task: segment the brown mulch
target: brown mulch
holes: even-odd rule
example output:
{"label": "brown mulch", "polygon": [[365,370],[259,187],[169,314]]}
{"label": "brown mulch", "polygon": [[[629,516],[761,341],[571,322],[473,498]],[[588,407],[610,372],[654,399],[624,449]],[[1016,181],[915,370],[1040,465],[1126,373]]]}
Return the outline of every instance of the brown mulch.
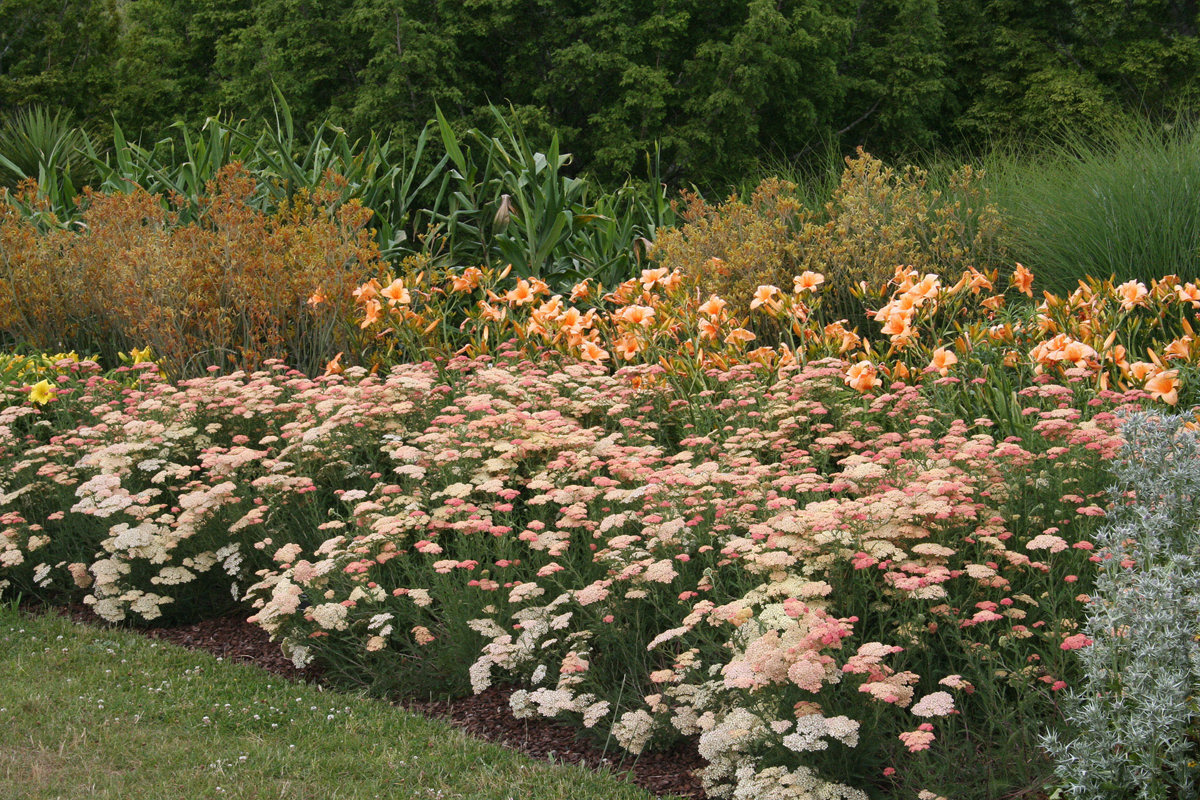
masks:
{"label": "brown mulch", "polygon": [[[674,795],[702,800],[706,797],[694,772],[704,765],[693,741],[685,742],[666,752],[646,753],[634,759],[613,746],[607,749],[579,737],[575,728],[545,718],[517,719],[512,715],[508,702],[512,687],[492,687],[481,694],[448,701],[433,701],[399,697],[395,703],[413,712],[440,719],[478,738],[503,745],[543,761],[583,765],[595,769],[609,769],[655,795]],[[248,662],[287,679],[311,683],[323,683],[320,669],[312,666],[299,671],[262,629],[245,621],[244,615],[233,614],[188,625],[141,630],[145,636],[195,650],[204,651],[228,661]],[[84,605],[55,609],[79,622],[104,624]]]}

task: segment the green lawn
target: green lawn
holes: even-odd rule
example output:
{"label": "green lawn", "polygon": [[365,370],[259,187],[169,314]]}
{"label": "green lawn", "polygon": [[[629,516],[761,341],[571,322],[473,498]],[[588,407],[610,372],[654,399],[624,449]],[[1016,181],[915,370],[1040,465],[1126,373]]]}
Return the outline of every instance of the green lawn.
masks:
{"label": "green lawn", "polygon": [[127,800],[261,799],[446,798],[647,800],[649,794],[612,777],[577,768],[539,763],[517,753],[471,739],[447,725],[417,717],[382,702],[290,683],[250,665],[223,662],[209,655],[158,643],[129,632],[81,625],[56,615],[32,616],[0,605],[0,800],[54,800],[72,798]]}

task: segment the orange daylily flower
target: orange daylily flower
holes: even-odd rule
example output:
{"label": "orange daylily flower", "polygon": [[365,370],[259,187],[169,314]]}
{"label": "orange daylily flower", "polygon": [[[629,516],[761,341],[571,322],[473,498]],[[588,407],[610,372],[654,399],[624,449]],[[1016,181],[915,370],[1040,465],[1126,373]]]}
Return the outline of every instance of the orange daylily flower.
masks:
{"label": "orange daylily flower", "polygon": [[373,278],[366,283],[360,286],[353,291],[353,295],[358,302],[365,303],[375,298],[378,294],[381,287],[377,280]]}
{"label": "orange daylily flower", "polygon": [[746,343],[754,340],[757,336],[750,331],[740,327],[732,330],[726,336],[723,341],[727,344],[734,345]]}
{"label": "orange daylily flower", "polygon": [[671,291],[679,287],[683,281],[683,273],[677,269],[672,271],[665,277],[659,280],[659,286],[665,291]]}
{"label": "orange daylily flower", "polygon": [[1169,343],[1165,348],[1164,353],[1164,357],[1168,358],[1189,359],[1191,352],[1192,337],[1188,336],[1184,336]]}
{"label": "orange daylily flower", "polygon": [[1155,375],[1146,382],[1145,388],[1155,399],[1159,399],[1171,406],[1178,404],[1178,395],[1179,383],[1177,370],[1162,371]]}
{"label": "orange daylily flower", "polygon": [[832,343],[836,341],[838,348],[838,353],[843,354],[858,347],[861,342],[861,338],[854,332],[846,329],[843,324],[846,320],[840,320],[826,326],[823,330],[826,340]]}
{"label": "orange daylily flower", "polygon": [[911,333],[911,329],[908,318],[902,314],[898,314],[888,318],[882,329],[882,333],[894,339],[901,338],[905,338]]}
{"label": "orange daylily flower", "polygon": [[978,295],[982,290],[991,291],[994,289],[992,281],[973,267],[971,267],[963,274],[968,283],[968,289],[974,295]]}
{"label": "orange daylily flower", "polygon": [[992,311],[997,311],[1005,306],[1005,298],[1001,295],[993,295],[980,301],[980,305]]}
{"label": "orange daylily flower", "polygon": [[949,368],[958,362],[956,355],[951,351],[942,347],[933,350],[931,362],[927,368],[937,371],[940,375],[945,376],[949,373]]}
{"label": "orange daylily flower", "polygon": [[772,285],[759,285],[756,290],[749,308],[754,309],[766,305],[769,309],[778,305],[774,298],[779,294],[779,289]]}
{"label": "orange daylily flower", "polygon": [[614,352],[623,359],[629,361],[633,360],[642,351],[644,347],[643,343],[635,337],[629,334],[625,334],[613,344]]}
{"label": "orange daylily flower", "polygon": [[698,326],[701,339],[715,339],[719,336],[720,330],[719,325],[712,320],[700,320]]}
{"label": "orange daylily flower", "polygon": [[940,278],[935,274],[930,273],[926,275],[905,292],[905,294],[923,300],[927,300],[936,298],[940,289]]}
{"label": "orange daylily flower", "polygon": [[382,318],[382,305],[377,299],[371,299],[366,301],[364,309],[365,315],[363,320],[360,324],[360,328],[365,329],[375,322]]}
{"label": "orange daylily flower", "polygon": [[539,322],[545,322],[558,317],[562,311],[561,297],[556,295],[548,301],[544,302],[536,309],[531,313],[531,318]]}
{"label": "orange daylily flower", "polygon": [[580,356],[583,360],[595,363],[599,363],[609,358],[609,353],[590,340],[585,340],[580,347]]}
{"label": "orange daylily flower", "polygon": [[807,291],[813,291],[826,280],[824,275],[820,273],[811,271],[805,271],[798,276],[794,276],[793,281],[793,291],[798,294]]}
{"label": "orange daylily flower", "polygon": [[586,279],[579,283],[575,284],[569,296],[570,302],[578,302],[586,298],[590,293],[590,279]]}
{"label": "orange daylily flower", "polygon": [[856,363],[849,368],[845,377],[846,384],[857,391],[866,392],[881,385],[882,381],[877,376],[877,369],[870,361],[865,360]]}
{"label": "orange daylily flower", "polygon": [[344,352],[339,352],[328,362],[324,373],[326,376],[340,374],[344,373],[344,368],[340,363]]}
{"label": "orange daylily flower", "polygon": [[898,362],[891,368],[890,377],[896,381],[908,381],[911,376],[911,372],[907,366],[907,365],[902,362]]}
{"label": "orange daylily flower", "polygon": [[481,317],[485,320],[496,322],[501,322],[506,318],[507,308],[503,306],[493,306],[486,301],[480,300],[478,306],[481,310]]}
{"label": "orange daylily flower", "polygon": [[322,289],[318,288],[310,297],[307,302],[307,304],[314,307],[327,302],[328,298]]}
{"label": "orange daylily flower", "polygon": [[668,268],[656,268],[654,269],[644,269],[641,274],[640,279],[644,290],[648,291],[663,280],[668,274]]}
{"label": "orange daylily flower", "polygon": [[505,296],[507,303],[520,306],[532,302],[535,298],[535,293],[529,282],[524,279],[520,279],[515,287],[507,292]]}
{"label": "orange daylily flower", "polygon": [[477,288],[480,284],[483,274],[479,268],[475,267],[471,267],[464,270],[461,275],[457,275],[452,278],[452,290],[460,292],[470,292]]}
{"label": "orange daylily flower", "polygon": [[614,314],[615,318],[623,322],[633,325],[648,326],[652,324],[655,313],[654,309],[648,306],[636,305],[629,305]]}
{"label": "orange daylily flower", "polygon": [[1022,264],[1018,262],[1015,270],[1011,277],[1011,285],[1017,288],[1021,292],[1030,297],[1033,297],[1032,286],[1034,276],[1032,272]]}
{"label": "orange daylily flower", "polygon": [[576,333],[582,331],[584,320],[584,316],[577,308],[572,306],[561,313],[555,320],[562,329],[569,332]]}
{"label": "orange daylily flower", "polygon": [[1117,287],[1116,290],[1121,302],[1122,309],[1127,311],[1139,305],[1145,305],[1148,291],[1145,285],[1141,282],[1132,280],[1124,283]]}
{"label": "orange daylily flower", "polygon": [[411,303],[411,296],[409,292],[405,287],[401,279],[395,279],[385,288],[379,293],[384,297],[391,301],[392,305],[406,305]]}
{"label": "orange daylily flower", "polygon": [[1200,308],[1200,288],[1194,283],[1190,282],[1176,288],[1180,302],[1191,302],[1194,308]]}
{"label": "orange daylily flower", "polygon": [[1151,362],[1137,361],[1127,365],[1127,372],[1130,377],[1139,381],[1143,381],[1158,373],[1160,368]]}
{"label": "orange daylily flower", "polygon": [[711,318],[716,319],[720,316],[727,303],[715,295],[710,295],[709,299],[698,307],[698,311],[705,314],[708,314]]}

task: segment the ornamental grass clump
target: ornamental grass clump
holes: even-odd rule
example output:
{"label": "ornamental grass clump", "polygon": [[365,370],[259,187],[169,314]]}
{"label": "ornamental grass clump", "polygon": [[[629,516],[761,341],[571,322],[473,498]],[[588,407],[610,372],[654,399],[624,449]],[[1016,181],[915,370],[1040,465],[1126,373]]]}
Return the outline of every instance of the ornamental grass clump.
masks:
{"label": "ornamental grass clump", "polygon": [[1200,789],[1200,538],[1195,507],[1200,499],[1200,442],[1181,417],[1141,413],[1132,415],[1122,426],[1126,442],[1115,464],[1116,482],[1111,491],[1113,510],[1110,522],[1095,535],[1103,561],[1081,629],[1072,642],[1083,668],[1083,677],[1064,702],[1067,730],[1047,736],[1046,744],[1058,762],[1057,772],[1072,796],[1092,800],[1127,798],[1170,800],[1195,796]]}

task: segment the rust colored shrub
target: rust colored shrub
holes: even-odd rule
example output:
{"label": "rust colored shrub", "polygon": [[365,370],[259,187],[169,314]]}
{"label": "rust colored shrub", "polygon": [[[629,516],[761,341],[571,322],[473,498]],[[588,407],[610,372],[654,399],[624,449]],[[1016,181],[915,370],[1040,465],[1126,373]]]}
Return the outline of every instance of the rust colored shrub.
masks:
{"label": "rust colored shrub", "polygon": [[162,199],[137,188],[126,194],[86,193],[82,223],[70,229],[35,221],[6,196],[0,204],[0,328],[10,336],[44,349],[80,349],[108,355],[149,345],[172,378],[199,374],[211,365],[252,369],[268,358],[278,358],[305,372],[317,372],[337,352],[351,348],[351,289],[383,265],[366,225],[370,212],[355,201],[342,202],[344,183],[332,175],[312,193],[301,193],[269,214],[248,203],[259,188],[252,177],[235,164],[210,181],[197,220],[183,225]]}

